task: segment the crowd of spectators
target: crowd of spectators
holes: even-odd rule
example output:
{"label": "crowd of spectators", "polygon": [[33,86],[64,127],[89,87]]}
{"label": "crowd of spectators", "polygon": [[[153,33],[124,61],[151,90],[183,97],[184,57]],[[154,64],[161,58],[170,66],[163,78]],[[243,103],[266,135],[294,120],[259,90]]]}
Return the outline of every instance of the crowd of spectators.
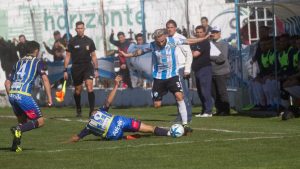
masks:
{"label": "crowd of spectators", "polygon": [[[230,75],[230,67],[228,59],[228,43],[222,40],[221,35],[221,30],[218,25],[210,26],[207,17],[201,17],[201,25],[197,26],[192,35],[197,38],[210,34],[210,38],[203,42],[191,45],[183,45],[176,49],[178,64],[179,77],[184,89],[185,98],[189,98],[190,77],[195,79],[197,91],[203,108],[196,117],[210,117],[215,113],[218,115],[230,115],[230,107],[227,90],[227,80]],[[249,62],[248,67],[257,70],[249,79],[249,87],[251,91],[253,106],[248,110],[278,110],[278,106],[282,111],[286,106],[284,102],[297,94],[294,87],[300,85],[299,74],[299,66],[300,36],[291,36],[286,33],[274,38],[272,37],[270,28],[262,25],[259,29],[259,39],[255,54]],[[150,44],[145,42],[145,37],[140,33],[135,34],[135,39],[127,38],[123,31],[117,33],[117,40],[114,39],[114,31],[112,30],[109,40],[109,42],[118,48],[117,57],[119,61],[120,72],[116,72],[123,76],[122,88],[144,87],[144,81],[148,81],[138,70],[134,70],[128,63],[128,58],[123,54],[136,52],[139,49],[143,49],[141,55],[150,52]],[[0,47],[1,65],[7,77],[11,71],[12,65],[16,63],[18,59],[23,57],[26,52],[25,45],[27,41],[25,35],[19,35],[18,39],[15,38],[11,41],[0,38]],[[62,36],[58,30],[53,33],[53,44],[51,49],[46,42],[43,42],[45,49],[53,58],[53,62],[62,62],[66,56],[67,41],[67,35]],[[166,29],[170,37],[178,37],[184,39],[185,37],[177,32],[183,33],[186,37],[188,33],[177,28],[177,23],[173,20],[169,20],[166,24]],[[216,112],[212,111],[213,102],[216,108]],[[187,56],[188,51],[191,51],[190,60]],[[276,48],[273,47],[273,39],[275,39]],[[62,78],[55,86],[63,82]],[[191,104],[191,101],[187,100],[186,105]],[[214,56],[216,49],[218,54]]]}

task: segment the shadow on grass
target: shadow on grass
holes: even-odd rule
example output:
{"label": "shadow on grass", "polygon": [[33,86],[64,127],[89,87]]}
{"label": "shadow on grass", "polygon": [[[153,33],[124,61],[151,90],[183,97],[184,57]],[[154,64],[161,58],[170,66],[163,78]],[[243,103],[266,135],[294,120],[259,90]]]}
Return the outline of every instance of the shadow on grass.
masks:
{"label": "shadow on grass", "polygon": [[68,116],[56,116],[52,117],[47,117],[47,118],[52,120],[63,119],[78,119],[76,120],[84,119],[88,119],[88,117],[82,117]]}
{"label": "shadow on grass", "polygon": [[[12,151],[11,152],[11,147],[0,147],[0,151],[9,152],[16,153]],[[33,150],[35,149],[29,148],[22,148],[22,151]]]}
{"label": "shadow on grass", "polygon": [[140,121],[145,122],[149,121],[150,122],[171,122],[168,120],[154,119],[139,119]]}
{"label": "shadow on grass", "polygon": [[259,118],[266,118],[277,117],[278,115],[279,114],[275,111],[241,111],[235,114],[232,114],[232,116],[242,116],[246,117]]}
{"label": "shadow on grass", "polygon": [[129,134],[131,133],[128,134],[123,136],[123,138],[119,140],[111,140],[98,138],[90,139],[86,139],[81,141],[88,142],[95,142],[102,141],[100,142],[107,141],[114,141],[129,140],[133,140],[141,138],[146,138],[151,137],[154,135],[152,134],[143,134],[137,133],[133,134],[135,133]]}

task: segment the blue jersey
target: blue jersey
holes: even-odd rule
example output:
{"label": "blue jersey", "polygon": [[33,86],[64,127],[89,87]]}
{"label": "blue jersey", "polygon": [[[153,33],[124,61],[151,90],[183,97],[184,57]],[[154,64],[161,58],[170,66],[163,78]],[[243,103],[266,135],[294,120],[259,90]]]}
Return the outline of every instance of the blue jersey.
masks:
{"label": "blue jersey", "polygon": [[37,75],[41,76],[45,74],[45,66],[42,61],[38,59],[35,57],[29,56],[25,56],[17,62],[14,66],[11,74],[9,79],[12,83],[10,91],[10,94],[17,93],[29,96],[31,96],[32,88],[34,82]]}
{"label": "blue jersey", "polygon": [[178,59],[176,55],[175,54],[175,49],[177,45],[181,45],[185,43],[185,41],[187,40],[174,37],[167,37],[167,41],[166,45],[162,48],[155,43],[156,42],[151,42],[150,46],[152,51],[152,63],[153,67],[152,70],[152,74],[153,78],[158,79],[168,79],[170,78],[178,75]]}
{"label": "blue jersey", "polygon": [[95,134],[100,136],[105,137],[109,128],[114,117],[113,115],[108,113],[108,108],[101,108],[92,116],[91,116],[90,120],[86,127],[90,130]]}
{"label": "blue jersey", "polygon": [[123,116],[115,116],[107,112],[109,108],[104,106],[103,106],[92,116],[91,117],[89,122],[86,127],[91,133],[95,135],[100,136],[109,140],[118,140],[122,138],[124,133],[124,131],[131,132],[135,132],[139,131],[140,126],[141,122],[132,118],[128,118]]}

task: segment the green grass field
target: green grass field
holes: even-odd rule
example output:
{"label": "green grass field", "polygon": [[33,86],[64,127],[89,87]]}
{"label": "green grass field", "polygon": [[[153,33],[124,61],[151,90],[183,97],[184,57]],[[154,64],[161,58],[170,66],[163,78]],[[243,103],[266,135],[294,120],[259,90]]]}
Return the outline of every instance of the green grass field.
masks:
{"label": "green grass field", "polygon": [[[63,143],[71,136],[77,133],[84,127],[85,123],[74,117],[74,108],[42,108],[43,113],[46,118],[46,125],[42,128],[28,132],[23,134],[22,141],[23,152],[19,153],[10,152],[10,147],[12,138],[9,128],[17,123],[10,108],[1,108],[0,113],[0,169],[7,169],[11,168],[20,169],[33,169],[37,168],[48,169],[94,169],[196,169],[300,169],[300,119],[292,119],[288,121],[282,121],[278,118],[253,118],[236,115],[225,117],[214,117],[206,119],[194,118],[191,126],[195,129],[192,135],[179,138],[159,137],[148,135],[136,140],[108,141],[102,141],[94,136],[89,136],[83,140],[75,144],[67,144]],[[135,117],[146,123],[167,127],[171,126],[171,122],[175,117],[176,108],[173,106],[158,109],[150,108],[110,109],[115,114]],[[82,120],[87,120],[87,109],[84,109],[85,116]],[[194,112],[199,111],[199,108],[194,108]]]}

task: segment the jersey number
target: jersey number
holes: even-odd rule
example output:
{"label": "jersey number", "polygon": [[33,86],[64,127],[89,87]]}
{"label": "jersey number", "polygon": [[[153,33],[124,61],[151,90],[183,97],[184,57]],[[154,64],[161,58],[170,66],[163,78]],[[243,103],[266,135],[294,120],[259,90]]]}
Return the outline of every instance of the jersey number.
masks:
{"label": "jersey number", "polygon": [[27,63],[23,63],[25,64],[22,64],[20,68],[17,73],[17,75],[21,78],[19,79],[23,79],[23,78],[25,74],[26,67]]}

